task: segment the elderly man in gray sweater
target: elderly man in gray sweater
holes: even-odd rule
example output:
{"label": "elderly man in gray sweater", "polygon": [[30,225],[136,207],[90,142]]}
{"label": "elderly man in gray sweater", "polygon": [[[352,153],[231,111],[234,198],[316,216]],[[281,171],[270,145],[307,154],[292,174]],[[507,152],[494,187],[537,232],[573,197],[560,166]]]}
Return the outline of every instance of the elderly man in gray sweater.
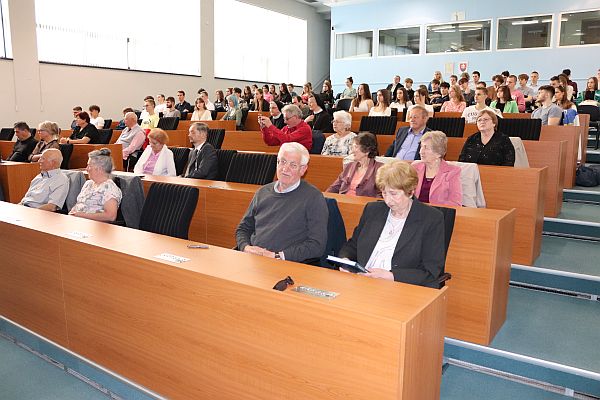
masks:
{"label": "elderly man in gray sweater", "polygon": [[325,251],[327,236],[328,209],[323,195],[317,188],[301,179],[308,167],[309,154],[305,147],[294,141],[282,145],[278,153],[277,166],[277,181],[264,186],[257,191],[236,231],[236,238],[238,249],[245,252],[268,257],[300,262],[308,259],[321,257]]}

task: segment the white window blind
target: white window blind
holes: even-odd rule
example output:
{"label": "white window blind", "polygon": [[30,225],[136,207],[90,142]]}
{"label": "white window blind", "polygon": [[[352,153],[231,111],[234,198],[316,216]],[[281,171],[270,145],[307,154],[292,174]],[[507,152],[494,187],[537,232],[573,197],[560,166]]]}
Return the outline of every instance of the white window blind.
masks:
{"label": "white window blind", "polygon": [[290,82],[298,84],[306,82],[307,70],[307,21],[237,1],[231,0],[215,0],[214,15],[215,26],[214,43],[215,54],[214,61],[215,77],[261,82]]}
{"label": "white window blind", "polygon": [[167,2],[159,0],[131,1],[105,0],[101,2],[86,0],[79,1],[69,0],[35,0],[38,55],[40,61],[79,65],[195,75],[200,75],[200,2],[196,0],[182,0]]}

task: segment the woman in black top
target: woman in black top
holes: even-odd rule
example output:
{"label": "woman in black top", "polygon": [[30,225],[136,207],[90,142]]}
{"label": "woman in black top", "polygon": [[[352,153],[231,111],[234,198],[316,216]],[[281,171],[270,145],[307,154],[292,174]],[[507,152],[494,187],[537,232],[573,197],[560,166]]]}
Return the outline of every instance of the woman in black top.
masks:
{"label": "woman in black top", "polygon": [[332,116],[328,112],[324,110],[324,105],[320,97],[318,97],[313,94],[308,98],[308,105],[311,111],[309,115],[305,118],[305,122],[310,125],[313,130],[318,130],[325,133],[333,132],[332,123]]}
{"label": "woman in black top", "polygon": [[479,114],[477,121],[479,132],[472,135],[467,139],[463,147],[460,155],[458,161],[474,163],[485,165],[514,166],[515,160],[515,150],[508,136],[496,131],[498,120],[496,114],[491,110],[484,109]]}
{"label": "woman in black top", "polygon": [[76,122],[79,130],[75,131],[75,129],[72,134],[69,138],[61,138],[59,143],[86,144],[100,144],[100,137],[97,127],[90,123],[90,115],[86,112],[81,112],[77,115]]}
{"label": "woman in black top", "polygon": [[268,112],[269,110],[269,102],[267,102],[264,98],[262,89],[256,89],[254,93],[255,93],[254,99],[250,105],[249,111],[257,111]]}
{"label": "woman in black top", "polygon": [[292,100],[291,94],[290,94],[286,84],[285,83],[281,83],[280,88],[279,102],[285,104],[289,104],[293,101]]}
{"label": "woman in black top", "polygon": [[325,80],[322,87],[322,91],[320,95],[320,97],[326,107],[331,107],[335,100],[334,98],[334,94],[332,88],[331,83],[329,80]]}

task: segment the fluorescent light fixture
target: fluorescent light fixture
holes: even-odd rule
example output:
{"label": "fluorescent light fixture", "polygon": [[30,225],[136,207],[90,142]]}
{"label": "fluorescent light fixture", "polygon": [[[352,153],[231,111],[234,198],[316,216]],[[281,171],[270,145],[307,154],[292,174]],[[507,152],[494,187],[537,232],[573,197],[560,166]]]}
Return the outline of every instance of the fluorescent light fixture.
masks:
{"label": "fluorescent light fixture", "polygon": [[526,21],[525,20],[519,21],[514,21],[513,20],[512,25],[528,25],[535,24],[539,23],[539,20],[535,19],[536,20],[532,20]]}
{"label": "fluorescent light fixture", "polygon": [[478,31],[482,28],[465,28],[467,29],[462,28],[458,30],[461,32],[476,31]]}
{"label": "fluorescent light fixture", "polygon": [[446,30],[438,30],[434,32],[436,33],[454,33],[457,31],[454,29],[448,29]]}
{"label": "fluorescent light fixture", "polygon": [[544,19],[540,21],[543,23],[551,23],[552,21],[552,20],[550,17],[549,19]]}
{"label": "fluorescent light fixture", "polygon": [[459,24],[459,28],[477,28],[479,29],[483,27],[483,24],[479,23],[468,23],[464,24]]}
{"label": "fluorescent light fixture", "polygon": [[429,29],[433,31],[434,31],[450,29],[454,28],[454,25],[442,25],[438,26],[434,26]]}

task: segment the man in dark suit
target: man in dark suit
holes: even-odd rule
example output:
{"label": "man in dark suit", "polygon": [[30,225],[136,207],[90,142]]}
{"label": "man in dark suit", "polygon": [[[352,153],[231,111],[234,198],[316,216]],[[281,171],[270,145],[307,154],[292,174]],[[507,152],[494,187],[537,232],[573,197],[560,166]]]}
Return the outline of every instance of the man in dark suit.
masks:
{"label": "man in dark suit", "polygon": [[218,174],[218,161],[216,151],[212,145],[207,142],[208,126],[204,123],[197,122],[192,124],[189,129],[189,138],[194,148],[190,153],[187,167],[183,176],[187,178],[192,178],[213,180],[217,178]]}
{"label": "man in dark suit", "polygon": [[14,130],[17,140],[13,146],[13,150],[11,154],[8,158],[9,161],[28,162],[29,157],[35,148],[38,142],[31,133],[29,126],[24,122],[17,122],[14,126]]}
{"label": "man in dark suit", "polygon": [[399,75],[396,75],[393,80],[393,83],[392,83],[387,86],[387,90],[390,91],[391,96],[391,100],[392,102],[396,101],[396,97],[397,91],[398,89],[403,87],[403,86],[400,82],[401,79]]}
{"label": "man in dark suit", "polygon": [[178,102],[175,106],[176,109],[180,112],[182,116],[186,113],[193,113],[194,109],[190,104],[189,102],[185,101],[185,93],[182,89],[177,92]]}
{"label": "man in dark suit", "polygon": [[417,105],[412,108],[410,114],[409,127],[401,127],[396,134],[396,137],[384,155],[387,157],[395,157],[404,160],[415,160],[420,159],[419,150],[420,152],[420,140],[424,133],[431,130],[426,126],[428,118],[428,112],[423,106]]}
{"label": "man in dark suit", "polygon": [[377,183],[385,202],[372,202],[367,204],[350,240],[340,250],[339,257],[355,260],[369,271],[365,276],[436,288],[440,287],[438,281],[443,270],[445,259],[444,217],[442,212],[422,203],[413,196],[418,180],[416,170],[406,163],[397,160],[384,165],[378,170]]}

